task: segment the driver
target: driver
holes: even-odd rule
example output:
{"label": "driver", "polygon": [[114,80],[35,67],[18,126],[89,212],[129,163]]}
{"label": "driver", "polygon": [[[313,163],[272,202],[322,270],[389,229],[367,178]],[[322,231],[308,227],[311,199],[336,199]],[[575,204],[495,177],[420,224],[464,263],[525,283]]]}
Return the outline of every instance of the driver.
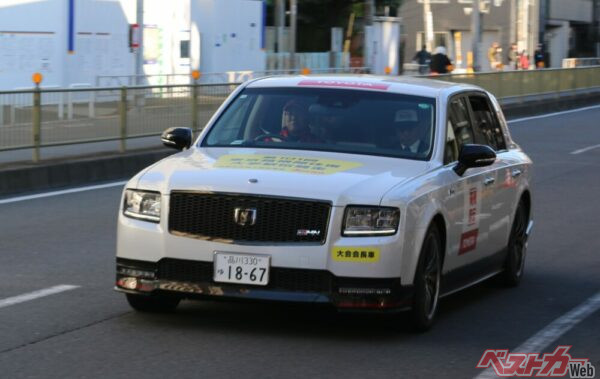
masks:
{"label": "driver", "polygon": [[418,119],[417,112],[412,110],[401,110],[396,113],[396,115],[393,126],[396,139],[400,145],[401,150],[410,154],[420,155],[428,151],[428,146],[422,139],[423,128],[422,121]]}
{"label": "driver", "polygon": [[296,100],[290,100],[284,105],[282,115],[282,128],[280,132],[280,135],[289,141],[298,142],[306,142],[310,143],[317,142],[322,142],[319,138],[312,133],[309,126],[309,121],[308,108],[300,102]]}

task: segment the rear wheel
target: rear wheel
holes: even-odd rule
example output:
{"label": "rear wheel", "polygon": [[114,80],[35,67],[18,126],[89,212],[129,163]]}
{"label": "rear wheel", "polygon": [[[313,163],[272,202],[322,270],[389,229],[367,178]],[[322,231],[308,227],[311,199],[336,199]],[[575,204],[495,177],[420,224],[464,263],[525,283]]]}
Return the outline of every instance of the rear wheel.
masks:
{"label": "rear wheel", "polygon": [[174,297],[169,297],[162,295],[148,295],[126,294],[127,301],[131,307],[137,311],[144,312],[169,312],[175,310],[181,299]]}
{"label": "rear wheel", "polygon": [[527,227],[527,214],[522,201],[518,207],[515,215],[507,248],[507,255],[503,277],[504,284],[511,287],[518,286],[523,275],[525,259],[527,247],[527,235],[526,231]]}
{"label": "rear wheel", "polygon": [[430,329],[433,324],[438,307],[441,277],[441,263],[442,251],[440,234],[436,225],[431,225],[427,232],[421,251],[414,282],[415,292],[412,309],[412,318],[414,327],[418,331],[425,331]]}

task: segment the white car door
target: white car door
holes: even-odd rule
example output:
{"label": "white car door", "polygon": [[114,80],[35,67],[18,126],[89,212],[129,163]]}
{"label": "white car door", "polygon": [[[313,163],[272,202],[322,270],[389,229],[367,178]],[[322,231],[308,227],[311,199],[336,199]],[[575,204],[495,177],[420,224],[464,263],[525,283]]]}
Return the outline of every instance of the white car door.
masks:
{"label": "white car door", "polygon": [[510,224],[511,205],[514,202],[516,187],[512,185],[513,172],[510,168],[511,162],[498,118],[487,95],[482,93],[471,93],[468,98],[472,117],[475,143],[488,145],[496,152],[497,156],[496,162],[491,166],[487,167],[483,183],[483,191],[484,201],[486,208],[480,217],[488,219],[489,228],[486,240],[486,256],[497,255],[500,259],[502,250],[506,247]]}
{"label": "white car door", "polygon": [[[458,176],[453,169],[457,162],[460,149],[462,145],[476,143],[468,101],[468,97],[464,95],[459,95],[450,99],[448,104],[447,131],[444,162],[444,175],[451,179],[447,190],[448,194],[445,201],[445,207],[449,218],[448,222],[449,228],[447,235],[447,254],[444,265],[444,272],[452,271],[476,262],[494,253],[488,242],[492,220],[490,216],[493,201],[492,188],[497,179],[489,181],[490,178],[496,178],[497,172],[493,166],[468,169],[463,176]],[[488,185],[484,184],[488,178]]]}

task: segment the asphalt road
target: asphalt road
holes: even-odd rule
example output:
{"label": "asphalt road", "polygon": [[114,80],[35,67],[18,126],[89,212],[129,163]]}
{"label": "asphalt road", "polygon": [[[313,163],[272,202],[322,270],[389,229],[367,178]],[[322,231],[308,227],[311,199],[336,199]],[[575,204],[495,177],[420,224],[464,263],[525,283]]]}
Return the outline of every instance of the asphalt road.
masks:
{"label": "asphalt road", "polygon": [[[535,228],[530,242],[525,276],[520,287],[506,290],[491,280],[442,300],[437,325],[427,334],[411,333],[406,315],[389,320],[373,316],[337,314],[328,309],[292,305],[236,304],[212,302],[184,302],[174,314],[138,314],[129,309],[123,295],[113,292],[114,270],[115,226],[120,186],[0,205],[0,378],[122,378],[303,377],[378,378],[382,377],[471,378],[483,372],[475,367],[485,349],[516,348],[549,324],[600,291],[600,147],[576,154],[570,152],[600,143],[600,108],[510,124],[513,136],[535,160],[534,196]],[[555,341],[551,339],[541,352],[552,351],[559,344],[572,345],[571,356],[590,359],[600,377],[600,311],[596,311]],[[2,300],[63,284],[80,286],[71,290],[3,307]]]}

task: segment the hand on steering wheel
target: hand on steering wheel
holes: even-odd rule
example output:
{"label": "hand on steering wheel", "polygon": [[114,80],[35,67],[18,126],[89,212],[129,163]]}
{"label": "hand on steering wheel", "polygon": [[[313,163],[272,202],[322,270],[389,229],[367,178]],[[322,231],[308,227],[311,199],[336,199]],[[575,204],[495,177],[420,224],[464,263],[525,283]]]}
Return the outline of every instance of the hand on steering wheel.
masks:
{"label": "hand on steering wheel", "polygon": [[253,138],[253,141],[258,142],[260,141],[265,142],[284,142],[286,139],[286,137],[282,135],[278,134],[270,133],[263,133]]}

